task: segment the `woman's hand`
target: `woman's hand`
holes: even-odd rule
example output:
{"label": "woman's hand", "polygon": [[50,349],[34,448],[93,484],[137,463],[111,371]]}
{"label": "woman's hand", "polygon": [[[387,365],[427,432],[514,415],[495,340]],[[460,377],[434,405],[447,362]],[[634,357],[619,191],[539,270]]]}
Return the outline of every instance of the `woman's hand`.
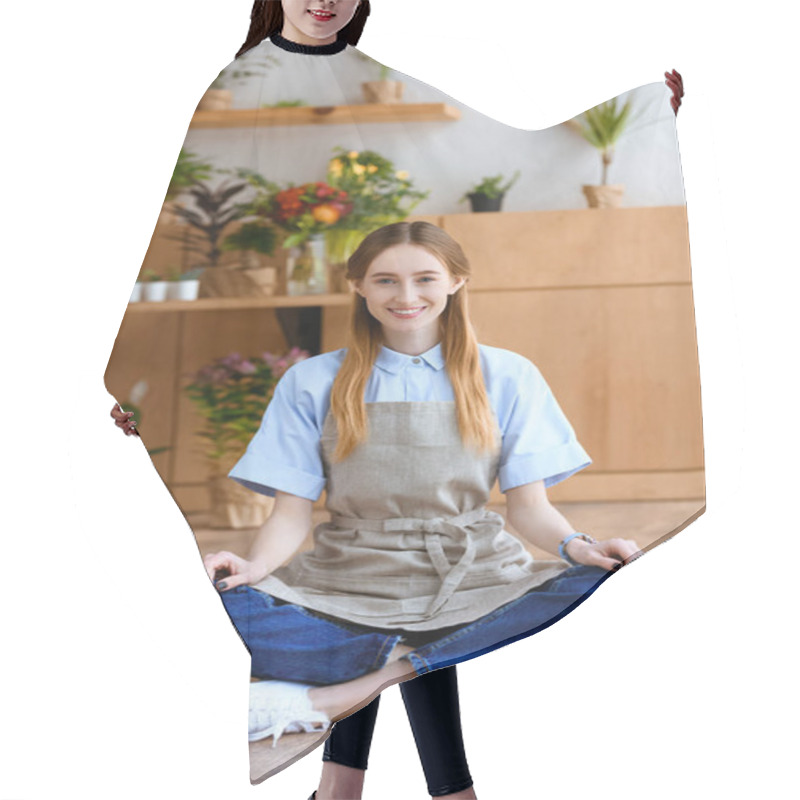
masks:
{"label": "woman's hand", "polygon": [[565,549],[570,558],[577,563],[587,566],[596,566],[608,570],[616,569],[631,561],[640,553],[640,549],[634,540],[617,538],[591,543],[576,537],[567,544]]}
{"label": "woman's hand", "polygon": [[665,82],[672,92],[673,96],[670,100],[671,105],[676,116],[681,103],[681,99],[684,95],[682,76],[674,69],[670,72],[665,72],[666,81]]}
{"label": "woman's hand", "polygon": [[208,575],[219,591],[224,591],[243,585],[251,585],[259,582],[268,574],[268,570],[255,562],[243,558],[227,551],[205,555],[204,564]]}
{"label": "woman's hand", "polygon": [[123,430],[126,435],[140,435],[136,427],[136,423],[133,417],[133,412],[124,412],[117,402],[111,410],[111,415],[115,421],[115,425]]}

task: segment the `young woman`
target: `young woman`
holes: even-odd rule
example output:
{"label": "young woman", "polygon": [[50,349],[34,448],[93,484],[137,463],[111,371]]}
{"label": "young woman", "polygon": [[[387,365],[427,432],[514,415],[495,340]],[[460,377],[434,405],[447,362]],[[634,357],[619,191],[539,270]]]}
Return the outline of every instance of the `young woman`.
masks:
{"label": "young woman", "polygon": [[[348,277],[355,289],[348,348],[301,361],[282,376],[257,434],[230,476],[254,491],[275,495],[275,507],[246,560],[228,551],[207,555],[205,565],[252,657],[250,736],[252,740],[327,724],[361,706],[388,685],[472,658],[549,626],[588,596],[610,572],[639,552],[634,541],[615,539],[599,542],[573,528],[549,502],[545,489],[590,463],[541,375],[528,360],[510,351],[478,345],[469,322],[466,285],[471,268],[460,246],[442,229],[421,221],[390,224],[368,235],[348,263]],[[522,538],[564,560],[538,562],[504,527],[503,517],[485,508],[495,478],[506,495],[508,519]],[[296,555],[310,527],[312,505],[326,487],[331,522],[316,526],[314,551]]]}

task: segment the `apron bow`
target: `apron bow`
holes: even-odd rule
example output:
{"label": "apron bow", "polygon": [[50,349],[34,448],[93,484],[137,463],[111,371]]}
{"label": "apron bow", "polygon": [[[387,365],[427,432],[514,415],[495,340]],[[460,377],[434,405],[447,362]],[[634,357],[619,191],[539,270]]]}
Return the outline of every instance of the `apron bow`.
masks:
{"label": "apron bow", "polygon": [[[467,527],[480,520],[484,521],[496,515],[483,509],[479,509],[451,518],[438,517],[425,519],[415,518],[391,518],[384,520],[371,520],[333,516],[331,521],[338,527],[391,532],[414,531],[422,531],[426,551],[441,580],[439,591],[427,608],[424,617],[428,619],[438,612],[456,591],[474,562],[476,551],[476,544]],[[464,548],[456,564],[452,565],[445,554],[442,540],[443,536]]]}

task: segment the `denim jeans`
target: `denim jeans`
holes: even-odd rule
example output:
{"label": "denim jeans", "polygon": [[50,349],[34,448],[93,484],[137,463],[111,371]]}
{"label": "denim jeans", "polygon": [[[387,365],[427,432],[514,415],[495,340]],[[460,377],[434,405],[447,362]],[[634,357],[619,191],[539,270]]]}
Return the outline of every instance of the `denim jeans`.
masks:
{"label": "denim jeans", "polygon": [[473,622],[456,629],[433,641],[418,647],[407,656],[418,675],[468,660],[534,634],[555,623],[580,604],[612,573],[597,567],[576,566],[568,569],[556,577]]}
{"label": "denim jeans", "polygon": [[[342,683],[383,667],[394,647],[406,638],[403,631],[385,631],[327,618],[299,606],[284,602],[248,586],[242,586],[221,593],[224,605],[251,655],[253,677],[323,685]],[[419,675],[467,660],[533,634],[556,622],[588,597],[611,573],[596,567],[577,566],[569,569],[547,582],[479,619],[456,628],[411,635],[415,649],[406,657]]]}
{"label": "denim jeans", "polygon": [[299,606],[283,602],[248,586],[242,586],[220,593],[225,608],[251,655],[251,673],[253,677],[322,685],[338,684],[361,676],[384,666],[392,650],[401,640],[401,635],[385,633],[339,621],[332,622]]}

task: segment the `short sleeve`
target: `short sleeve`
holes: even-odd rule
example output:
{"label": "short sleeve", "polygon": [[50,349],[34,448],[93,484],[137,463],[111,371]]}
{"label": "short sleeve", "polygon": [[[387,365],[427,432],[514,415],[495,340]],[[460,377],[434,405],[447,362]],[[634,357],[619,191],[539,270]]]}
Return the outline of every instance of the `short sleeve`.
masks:
{"label": "short sleeve", "polygon": [[249,444],[245,453],[228,475],[246,488],[273,497],[277,490],[316,501],[326,485],[321,455],[320,432],[312,393],[298,389],[297,370],[294,366],[287,371],[276,386],[272,399],[266,409],[259,430]]}
{"label": "short sleeve", "polygon": [[498,473],[500,490],[504,492],[521,485],[543,480],[546,487],[556,484],[589,465],[592,461],[577,440],[570,424],[538,369],[526,359],[513,381],[514,387],[503,417],[499,420],[503,437]]}

